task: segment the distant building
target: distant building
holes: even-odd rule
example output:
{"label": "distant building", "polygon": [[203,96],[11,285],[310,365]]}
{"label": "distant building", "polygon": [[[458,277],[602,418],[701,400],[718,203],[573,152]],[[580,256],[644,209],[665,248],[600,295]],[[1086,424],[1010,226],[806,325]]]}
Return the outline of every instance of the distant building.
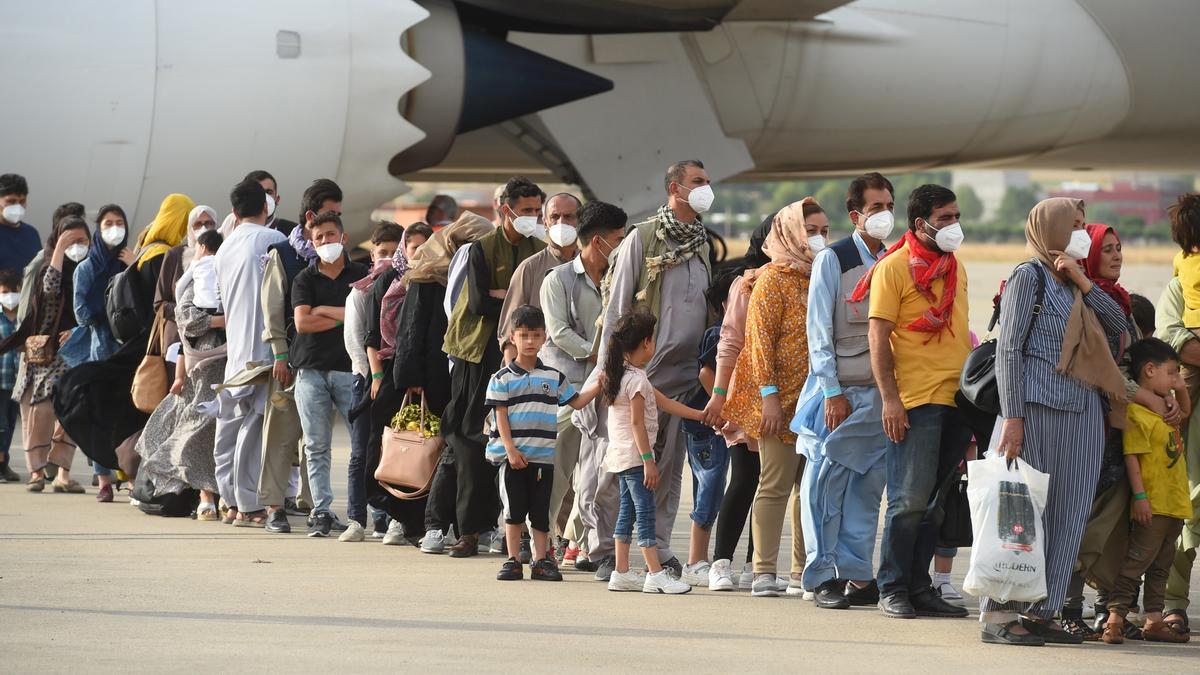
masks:
{"label": "distant building", "polygon": [[[1084,200],[1089,207],[1103,207],[1120,218],[1138,218],[1146,225],[1167,221],[1166,210],[1179,194],[1188,190],[1190,186],[1177,180],[1164,180],[1139,184],[1129,180],[1116,179],[1108,186],[1078,182],[1063,183],[1056,189],[1049,189],[1049,196],[1078,198]],[[1094,213],[1093,209],[1089,208],[1089,213]]]}

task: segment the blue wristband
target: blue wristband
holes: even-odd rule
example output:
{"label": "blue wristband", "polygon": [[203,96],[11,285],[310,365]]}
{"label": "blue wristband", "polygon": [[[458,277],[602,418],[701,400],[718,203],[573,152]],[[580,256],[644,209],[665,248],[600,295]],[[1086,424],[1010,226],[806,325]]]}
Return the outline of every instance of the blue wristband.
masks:
{"label": "blue wristband", "polygon": [[827,399],[838,396],[843,394],[843,389],[839,386],[832,386],[834,387],[823,388],[823,397]]}
{"label": "blue wristband", "polygon": [[779,390],[777,386],[773,385],[766,385],[761,387],[760,388],[760,396],[763,397],[774,394],[778,394]]}

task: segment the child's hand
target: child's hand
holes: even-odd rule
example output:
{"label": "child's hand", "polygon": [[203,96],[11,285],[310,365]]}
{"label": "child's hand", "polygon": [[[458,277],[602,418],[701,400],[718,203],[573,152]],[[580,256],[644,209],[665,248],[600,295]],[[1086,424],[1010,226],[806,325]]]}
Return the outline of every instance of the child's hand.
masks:
{"label": "child's hand", "polygon": [[506,457],[509,464],[513,469],[524,469],[528,465],[528,461],[524,454],[514,449],[506,449]]}
{"label": "child's hand", "polygon": [[173,383],[170,389],[170,393],[175,395],[179,397],[182,393],[184,385],[184,378],[176,378]]}
{"label": "child's hand", "polygon": [[644,485],[651,490],[656,490],[659,480],[659,474],[655,460],[649,460],[644,463]]}
{"label": "child's hand", "polygon": [[1152,519],[1152,508],[1148,499],[1138,499],[1134,501],[1133,512],[1134,512],[1133,519],[1139,524],[1145,526],[1149,526]]}

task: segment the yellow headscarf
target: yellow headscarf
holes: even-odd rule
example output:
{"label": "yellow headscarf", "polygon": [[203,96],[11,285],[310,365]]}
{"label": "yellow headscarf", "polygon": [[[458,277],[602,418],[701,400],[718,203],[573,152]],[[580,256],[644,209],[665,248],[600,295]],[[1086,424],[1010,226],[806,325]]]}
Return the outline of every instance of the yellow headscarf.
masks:
{"label": "yellow headscarf", "polygon": [[189,214],[196,205],[190,198],[182,194],[170,194],[164,199],[154,220],[140,235],[138,241],[138,248],[146,247],[137,262],[139,271],[145,263],[164,254],[171,248],[181,243],[187,236]]}

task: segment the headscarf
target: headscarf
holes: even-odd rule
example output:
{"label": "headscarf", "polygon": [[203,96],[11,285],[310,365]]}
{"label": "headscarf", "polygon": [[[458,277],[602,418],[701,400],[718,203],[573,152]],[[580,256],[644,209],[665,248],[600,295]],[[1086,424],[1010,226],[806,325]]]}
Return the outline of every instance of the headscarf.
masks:
{"label": "headscarf", "polygon": [[224,239],[228,239],[234,232],[238,224],[238,220],[236,214],[230,212],[225,218],[219,226],[218,229]]}
{"label": "headscarf", "polygon": [[[1115,428],[1125,428],[1126,383],[1111,352],[1104,330],[1094,311],[1083,302],[1080,289],[1073,286],[1074,300],[1063,337],[1062,353],[1057,368],[1058,372],[1101,390],[1112,405],[1110,424]],[[1065,284],[1067,278],[1054,267],[1055,258],[1049,251],[1062,251],[1069,242],[1081,201],[1070,198],[1051,198],[1038,203],[1030,212],[1026,226],[1027,250],[1047,267],[1051,274]]]}
{"label": "headscarf", "polygon": [[[942,330],[949,330],[953,337],[953,330],[950,324],[957,291],[957,260],[954,254],[931,249],[922,244],[911,229],[905,232],[904,236],[885,252],[881,260],[907,245],[909,260],[908,266],[917,290],[932,305],[923,314],[907,326],[907,330],[930,333],[927,343],[935,337],[940,338]],[[865,299],[870,289],[874,271],[879,267],[877,263],[861,278],[850,297],[850,302],[860,302]],[[944,277],[942,298],[939,304],[932,289],[933,281]]]}
{"label": "headscarf", "polygon": [[770,232],[763,243],[763,251],[770,259],[771,266],[796,271],[807,277],[811,275],[814,256],[808,244],[803,211],[805,205],[819,206],[813,197],[806,197],[800,201],[787,205],[774,216]]}
{"label": "headscarf", "polygon": [[303,224],[299,224],[289,233],[287,239],[296,253],[306,264],[315,259],[317,255],[311,241],[305,237],[305,230]]}
{"label": "headscarf", "polygon": [[1088,257],[1084,260],[1085,273],[1092,282],[1103,290],[1120,305],[1126,316],[1130,316],[1132,311],[1131,296],[1117,281],[1104,278],[1099,272],[1101,252],[1105,236],[1110,232],[1120,241],[1119,236],[1114,228],[1105,224],[1093,223],[1085,226],[1092,242]]}
{"label": "headscarf", "polygon": [[198,235],[194,229],[195,224],[201,214],[206,213],[210,216],[215,225],[218,219],[217,214],[213,208],[205,205],[198,205],[192,209],[188,216],[187,222],[186,247],[182,255],[183,270],[185,270],[189,267],[195,256]]}
{"label": "headscarf", "polygon": [[445,287],[448,283],[448,270],[454,253],[464,244],[478,240],[495,229],[495,225],[482,216],[465,210],[454,223],[438,231],[417,250],[408,264],[407,273],[401,275],[404,285],[414,282],[421,283],[436,282]]}
{"label": "headscarf", "polygon": [[137,261],[137,268],[141,270],[145,263],[165,254],[168,250],[184,241],[187,235],[189,212],[197,205],[186,195],[176,193],[168,195],[163,201],[154,220],[141,234],[138,240],[138,248],[143,250]]}

